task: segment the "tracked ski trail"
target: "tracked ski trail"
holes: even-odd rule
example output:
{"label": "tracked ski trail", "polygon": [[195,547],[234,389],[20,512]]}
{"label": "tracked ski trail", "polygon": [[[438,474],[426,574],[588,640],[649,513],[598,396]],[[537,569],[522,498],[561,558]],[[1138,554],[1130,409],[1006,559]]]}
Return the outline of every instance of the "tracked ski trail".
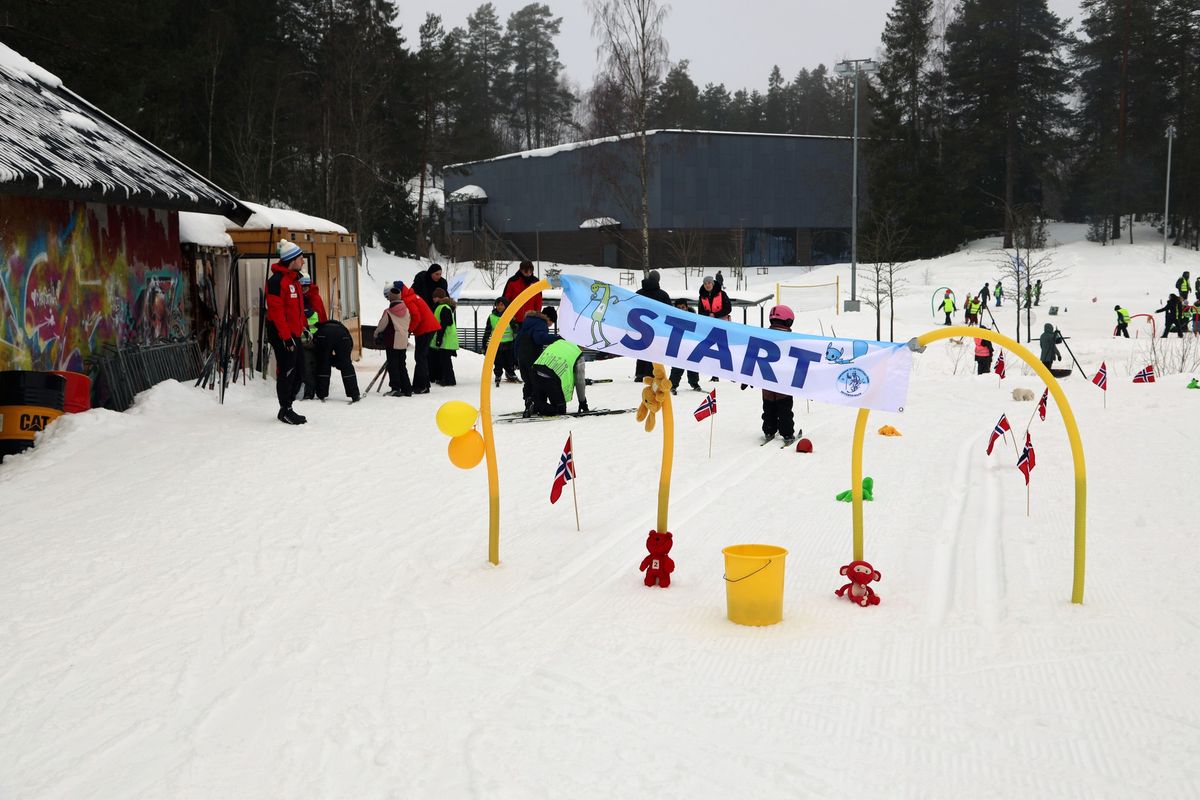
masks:
{"label": "tracked ski trail", "polygon": [[[965,439],[960,445],[955,459],[954,476],[948,495],[955,499],[946,508],[942,520],[931,571],[931,585],[924,616],[927,627],[941,627],[948,622],[952,611],[956,610],[966,615],[974,613],[985,628],[993,629],[999,624],[1003,611],[1005,591],[1004,558],[1001,532],[1003,516],[1000,488],[1000,470],[992,463],[982,462],[979,453],[983,438],[976,436]],[[995,445],[999,451],[989,458],[1004,460],[1008,442],[1002,441]]]}

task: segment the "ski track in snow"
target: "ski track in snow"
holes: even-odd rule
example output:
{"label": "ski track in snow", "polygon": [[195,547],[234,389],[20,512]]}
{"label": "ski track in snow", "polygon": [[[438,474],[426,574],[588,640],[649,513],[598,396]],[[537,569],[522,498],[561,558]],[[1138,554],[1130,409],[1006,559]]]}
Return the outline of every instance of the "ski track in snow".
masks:
{"label": "ski track in snow", "polygon": [[[851,507],[832,498],[848,486],[854,410],[796,403],[796,422],[816,444],[811,456],[758,447],[759,393],[720,383],[712,460],[706,427],[689,418],[699,394],[674,397],[677,451],[669,517],[677,566],[670,589],[644,588],[638,566],[655,516],[661,431],[646,434],[630,415],[499,427],[502,564],[486,564],[487,507],[484,468],[462,473],[449,465],[433,412],[451,397],[477,402],[479,358],[460,354],[458,389],[406,400],[373,396],[357,406],[302,404],[311,424],[295,430],[273,422],[273,385],[238,386],[219,408],[208,393],[169,383],[146,393],[127,415],[95,411],[56,422],[37,449],[0,467],[0,798],[227,797],[499,798],[736,797],[1105,797],[1200,796],[1200,705],[1193,668],[1200,648],[1199,590],[1178,571],[1195,557],[1195,533],[1174,512],[1186,510],[1191,470],[1167,467],[1195,399],[1177,374],[1145,388],[1127,384],[1146,345],[1107,338],[1113,296],[1138,314],[1186,256],[1200,273],[1200,255],[1177,253],[1162,268],[1156,247],[1065,245],[1053,252],[1073,273],[1058,291],[1075,352],[1087,367],[1109,361],[1108,409],[1085,378],[1063,382],[1083,431],[1090,490],[1086,604],[1069,604],[1073,512],[1070,452],[1057,408],[1030,427],[1038,454],[1030,518],[1010,442],[985,456],[986,437],[1000,410],[1022,423],[1033,406],[1009,400],[1011,387],[1036,385],[1015,362],[1008,380],[967,375],[970,344],[939,343],[916,359],[907,413],[871,415],[864,471],[876,479],[876,501],[865,504],[865,557],[883,573],[880,606],[864,610],[832,595],[851,552]],[[745,541],[787,546],[785,622],[764,629],[741,628],[726,621],[722,547]],[[910,277],[963,288],[991,277],[987,253],[973,250],[916,266]],[[575,435],[582,533],[576,533],[570,497],[548,506],[548,486],[568,429]],[[588,388],[593,406],[625,406],[637,400],[631,361],[589,364],[589,373],[616,381]],[[916,290],[898,305],[898,338],[929,328],[928,294]],[[871,318],[838,317],[839,332],[866,334]],[[497,414],[520,402],[517,388],[494,392]],[[359,366],[363,386],[379,365],[372,355]],[[885,421],[902,429],[902,439],[875,435]],[[798,327],[816,330],[816,314],[803,312]],[[1011,328],[1009,305],[996,317]]]}

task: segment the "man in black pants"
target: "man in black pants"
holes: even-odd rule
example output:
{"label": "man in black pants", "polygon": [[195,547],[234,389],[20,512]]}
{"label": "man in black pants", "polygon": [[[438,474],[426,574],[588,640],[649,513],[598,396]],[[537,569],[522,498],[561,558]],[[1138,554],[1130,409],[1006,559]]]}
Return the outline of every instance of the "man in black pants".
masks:
{"label": "man in black pants", "polygon": [[341,373],[345,392],[351,403],[357,402],[360,398],[357,378],[351,359],[353,340],[347,328],[341,323],[334,319],[318,325],[314,340],[314,346],[316,382],[316,395],[323,403],[328,396],[331,373],[331,366],[336,366]]}
{"label": "man in black pants", "polygon": [[292,411],[292,403],[302,383],[302,356],[301,337],[305,330],[305,317],[299,283],[299,272],[304,264],[303,251],[291,241],[281,240],[278,245],[280,257],[278,262],[271,266],[266,288],[267,333],[277,364],[277,396],[280,408],[277,419],[287,424],[298,425],[306,423],[306,418]]}

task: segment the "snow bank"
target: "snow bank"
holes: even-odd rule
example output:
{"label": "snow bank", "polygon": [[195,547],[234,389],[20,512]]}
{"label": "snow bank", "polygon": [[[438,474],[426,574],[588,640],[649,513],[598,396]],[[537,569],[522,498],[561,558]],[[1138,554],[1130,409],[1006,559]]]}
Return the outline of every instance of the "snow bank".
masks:
{"label": "snow bank", "polygon": [[[702,396],[683,387],[676,398],[670,517],[676,567],[669,590],[644,588],[638,568],[655,515],[661,441],[628,415],[497,425],[501,565],[489,566],[486,469],[455,470],[433,418],[449,398],[479,404],[482,359],[464,351],[454,360],[459,385],[412,398],[371,397],[347,406],[336,376],[329,403],[297,402],[310,423],[300,429],[277,424],[273,381],[234,386],[220,407],[211,393],[171,382],[141,395],[131,414],[92,411],[54,421],[35,449],[0,464],[0,795],[21,797],[780,797],[862,797],[1194,797],[1200,787],[1200,696],[1195,693],[1200,585],[1172,577],[1196,557],[1195,533],[1179,510],[1193,479],[1180,443],[1200,394],[1183,388],[1193,372],[1173,372],[1151,386],[1130,383],[1151,342],[1111,338],[1114,303],[1153,312],[1183,269],[1200,272],[1200,254],[1172,248],[1167,266],[1153,230],[1137,228],[1137,244],[1100,247],[1057,225],[1051,255],[1068,274],[1047,288],[1035,322],[1057,321],[1088,372],[1106,358],[1111,382],[1106,405],[1085,374],[1062,381],[1082,431],[1089,483],[1086,603],[1070,605],[1073,469],[1061,411],[1052,404],[1045,423],[1009,393],[1037,382],[1012,359],[1007,380],[972,374],[972,343],[937,342],[917,357],[906,413],[871,415],[864,463],[876,496],[865,508],[865,556],[883,575],[880,606],[864,610],[833,596],[851,554],[850,506],[833,500],[849,483],[853,410],[796,402],[796,421],[816,447],[810,456],[759,445],[761,393],[701,379],[720,396],[715,426],[690,419]],[[784,623],[758,630],[726,621],[723,547],[748,541],[787,547]],[[964,292],[996,277],[997,252],[978,248],[908,266],[896,318],[898,340],[935,328],[928,295],[944,284]],[[630,360],[589,363],[591,406],[626,409],[639,401]],[[1037,445],[1029,505],[1010,445],[986,457],[987,435],[1002,412]],[[798,313],[797,331],[873,337],[874,314],[829,311]],[[546,497],[568,431],[574,435],[581,534],[568,496],[552,507]],[[749,292],[764,293],[778,280],[848,283],[848,265],[749,274]],[[373,288],[411,276],[423,263],[369,252]],[[492,391],[495,414],[520,411],[521,387],[502,383]],[[363,387],[382,362],[371,352],[357,369]],[[675,272],[663,271],[669,293],[695,295]],[[1006,333],[1016,326],[1011,302],[994,312]],[[1182,358],[1183,344],[1154,342]],[[887,423],[903,437],[875,435]]]}

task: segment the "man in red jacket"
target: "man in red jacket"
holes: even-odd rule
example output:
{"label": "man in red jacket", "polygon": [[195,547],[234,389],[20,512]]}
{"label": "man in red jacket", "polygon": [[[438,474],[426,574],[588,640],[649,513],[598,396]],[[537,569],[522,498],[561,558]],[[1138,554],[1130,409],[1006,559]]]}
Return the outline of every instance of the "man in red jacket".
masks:
{"label": "man in red jacket", "polygon": [[[507,304],[511,305],[513,300],[529,287],[539,280],[534,275],[534,264],[529,261],[522,261],[516,274],[507,280],[502,294]],[[520,325],[524,320],[527,313],[531,311],[541,312],[543,305],[543,296],[539,293],[528,300],[518,309],[513,318],[513,324],[514,334],[518,333]]]}
{"label": "man in red jacket", "polygon": [[409,333],[415,338],[414,365],[412,381],[412,394],[424,394],[430,392],[429,358],[430,346],[436,332],[441,330],[441,326],[424,300],[410,287],[399,281],[394,281],[393,287],[399,289],[403,300],[409,312]]}
{"label": "man in red jacket", "polygon": [[297,425],[306,423],[306,418],[292,411],[292,402],[297,393],[302,377],[301,369],[302,359],[301,338],[306,326],[303,300],[299,284],[299,273],[305,262],[301,248],[287,240],[279,240],[279,261],[271,266],[266,286],[267,336],[277,361],[277,396],[280,408],[277,419],[287,424]]}

